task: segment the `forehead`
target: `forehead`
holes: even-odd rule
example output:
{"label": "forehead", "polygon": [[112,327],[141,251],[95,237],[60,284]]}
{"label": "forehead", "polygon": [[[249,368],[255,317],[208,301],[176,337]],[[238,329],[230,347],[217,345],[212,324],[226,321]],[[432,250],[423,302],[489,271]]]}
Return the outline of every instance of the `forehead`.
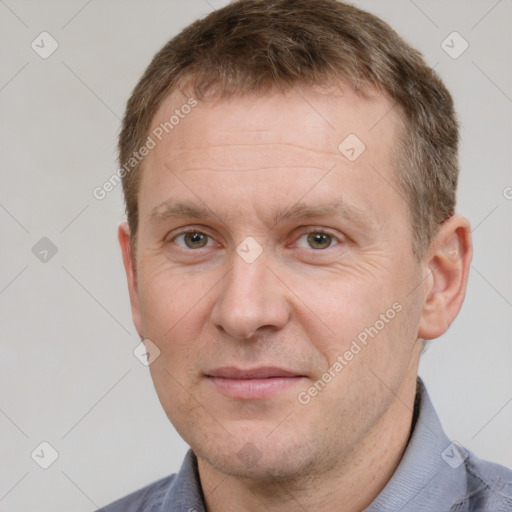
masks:
{"label": "forehead", "polygon": [[[362,97],[348,87],[331,89],[297,87],[286,92],[274,91],[260,95],[249,95],[200,102],[177,91],[166,98],[153,119],[150,135],[157,143],[145,160],[139,202],[141,216],[150,215],[157,205],[178,199],[179,191],[202,202],[213,190],[220,196],[229,190],[231,199],[238,195],[267,205],[274,199],[280,201],[300,195],[302,189],[314,186],[315,182],[330,169],[336,169],[330,176],[332,185],[347,184],[346,190],[361,196],[371,188],[372,201],[391,192],[378,190],[385,182],[393,179],[392,159],[399,119],[391,102],[384,96],[375,92]],[[371,200],[360,203],[362,209],[372,208]],[[216,206],[233,209],[233,200]],[[322,194],[309,193],[310,198],[318,202]],[[378,174],[385,179],[375,183]],[[266,186],[266,194],[257,196]],[[331,202],[337,198],[331,196],[325,200]],[[244,205],[238,204],[237,209],[243,211]]]}
{"label": "forehead", "polygon": [[[191,95],[186,95],[176,90],[166,98],[153,118],[150,131],[160,133],[162,140],[157,152],[185,150],[192,147],[213,149],[250,137],[256,145],[260,140],[263,144],[273,140],[290,144],[290,154],[296,148],[319,150],[337,148],[349,133],[357,135],[370,150],[382,149],[386,142],[392,143],[396,125],[400,120],[388,97],[369,88],[363,97],[348,86],[341,85],[329,88],[295,86],[285,92],[273,89],[261,95],[249,94],[221,99],[211,99],[199,102]],[[191,103],[198,106],[188,108]]]}

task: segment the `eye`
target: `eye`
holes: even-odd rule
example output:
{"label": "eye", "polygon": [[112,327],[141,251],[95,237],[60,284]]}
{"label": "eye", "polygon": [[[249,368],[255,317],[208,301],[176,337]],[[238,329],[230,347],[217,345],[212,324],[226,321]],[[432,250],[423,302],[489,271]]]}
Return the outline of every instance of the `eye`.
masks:
{"label": "eye", "polygon": [[209,236],[204,233],[197,231],[188,231],[180,234],[174,238],[175,243],[179,246],[188,249],[200,249],[205,247],[214,245],[213,239],[212,241]]}
{"label": "eye", "polygon": [[335,237],[327,233],[320,231],[314,231],[306,234],[300,237],[297,242],[297,245],[302,248],[311,248],[316,250],[325,249],[329,248],[339,243]]}

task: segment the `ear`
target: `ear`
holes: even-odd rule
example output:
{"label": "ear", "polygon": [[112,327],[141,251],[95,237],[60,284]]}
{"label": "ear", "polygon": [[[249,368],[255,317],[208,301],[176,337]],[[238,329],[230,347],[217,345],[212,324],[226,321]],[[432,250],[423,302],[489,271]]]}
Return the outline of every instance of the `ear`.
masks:
{"label": "ear", "polygon": [[418,333],[418,337],[427,340],[439,337],[446,331],[459,312],[465,296],[472,255],[471,231],[469,221],[460,215],[454,215],[444,222],[435,238],[431,244],[424,266],[426,277],[424,281],[424,304]]}
{"label": "ear", "polygon": [[124,266],[127,278],[130,300],[133,321],[139,335],[143,340],[143,332],[142,325],[138,287],[136,262],[132,254],[130,240],[130,230],[127,222],[120,224],[118,230],[118,239],[120,244]]}

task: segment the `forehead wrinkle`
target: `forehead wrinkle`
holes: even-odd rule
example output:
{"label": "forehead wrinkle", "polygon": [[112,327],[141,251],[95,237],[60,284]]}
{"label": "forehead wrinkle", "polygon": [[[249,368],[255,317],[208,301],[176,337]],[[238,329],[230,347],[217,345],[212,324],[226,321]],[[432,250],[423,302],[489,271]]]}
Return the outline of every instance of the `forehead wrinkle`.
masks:
{"label": "forehead wrinkle", "polygon": [[[241,168],[237,167],[233,168],[214,168],[210,163],[208,168],[200,166],[201,167],[193,167],[183,166],[178,161],[168,162],[163,162],[163,168],[168,170],[173,174],[179,173],[196,172],[248,172],[277,170],[287,170],[291,169],[300,170],[307,170],[320,171],[324,173],[330,171],[339,164],[339,162],[331,163],[330,161],[328,166],[316,166],[311,164],[305,165],[296,164],[284,165],[275,165],[263,166],[259,165],[252,168]],[[346,162],[342,160],[342,164],[346,165]],[[338,159],[338,154],[335,158]]]}
{"label": "forehead wrinkle", "polygon": [[[234,166],[228,167],[228,162],[220,167],[214,163],[222,161],[217,155],[208,159],[208,168],[204,164],[205,159],[201,158],[200,151],[214,148],[227,147],[227,145],[217,146],[193,147],[185,149],[174,150],[169,148],[161,163],[164,167],[172,172],[210,171],[217,172],[250,172],[262,170],[277,170],[300,169],[326,172],[334,166],[349,167],[350,163],[338,152],[323,151],[311,149],[301,148],[314,154],[314,158],[309,163],[303,154],[299,161],[298,156],[289,152],[275,158],[269,154],[268,165],[245,159],[242,151],[234,154],[239,159]],[[279,160],[289,160],[285,162],[279,163]],[[247,164],[251,164],[248,168]]]}
{"label": "forehead wrinkle", "polygon": [[238,168],[228,169],[202,168],[180,168],[179,171],[184,173],[191,172],[253,172],[273,170],[288,169],[302,169],[320,171],[325,173],[328,169],[321,167],[310,166],[294,165],[285,166],[284,164],[280,166],[269,166],[265,167],[261,166],[251,169],[242,169]]}
{"label": "forehead wrinkle", "polygon": [[[302,159],[305,153],[310,154],[314,157],[327,156],[330,158],[339,156],[337,145],[333,143],[333,149],[329,150],[316,147],[308,147],[289,142],[275,143],[265,143],[228,143],[216,144],[212,143],[207,145],[201,146],[192,145],[189,147],[181,145],[176,148],[169,146],[165,152],[165,156],[172,156],[174,158],[182,154],[186,155],[190,154],[197,155],[198,152],[211,152],[222,151],[222,149],[244,150],[250,153],[258,152],[264,149],[273,152],[279,151],[279,149],[283,149],[283,156],[291,156],[299,153]],[[243,152],[237,154],[242,154]]]}

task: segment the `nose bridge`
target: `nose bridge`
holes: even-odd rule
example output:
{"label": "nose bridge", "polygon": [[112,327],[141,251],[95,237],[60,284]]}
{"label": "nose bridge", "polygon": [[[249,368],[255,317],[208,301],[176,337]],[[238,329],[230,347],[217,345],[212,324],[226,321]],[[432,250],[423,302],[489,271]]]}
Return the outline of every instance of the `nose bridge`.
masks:
{"label": "nose bridge", "polygon": [[285,325],[288,318],[288,304],[283,287],[279,285],[278,280],[268,266],[268,259],[262,255],[250,263],[237,253],[233,253],[231,271],[227,274],[220,294],[212,310],[212,320],[216,327],[237,338],[249,338],[261,327],[273,327],[279,329]]}

